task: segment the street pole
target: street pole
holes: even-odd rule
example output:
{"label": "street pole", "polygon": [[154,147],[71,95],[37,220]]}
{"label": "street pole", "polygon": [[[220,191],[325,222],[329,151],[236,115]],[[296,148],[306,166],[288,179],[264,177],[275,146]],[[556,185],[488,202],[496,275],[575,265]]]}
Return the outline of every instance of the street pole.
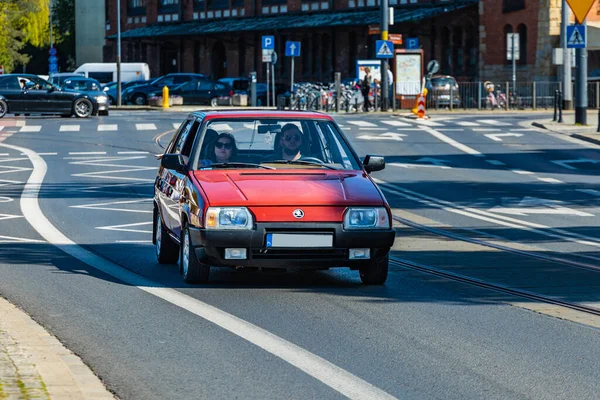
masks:
{"label": "street pole", "polygon": [[[578,124],[587,125],[586,121],[587,119],[587,43],[585,48],[576,48],[576,55],[577,62],[576,69],[576,85],[577,89],[575,93],[576,96],[575,101],[575,123]],[[582,24],[583,30],[587,31],[587,20],[585,18]],[[586,41],[587,39],[587,32],[586,33]]]}
{"label": "street pole", "polygon": [[562,0],[561,37],[561,45],[563,53],[562,79],[563,87],[563,97],[564,101],[563,108],[565,110],[571,110],[573,106],[572,87],[572,80],[571,51],[567,47],[567,42],[566,31],[569,24],[570,8],[565,0]]}
{"label": "street pole", "polygon": [[270,72],[270,64],[268,61],[266,65],[267,67],[267,97],[267,102],[266,106],[269,107],[270,101],[269,88],[270,90],[270,78],[269,80]]}
{"label": "street pole", "polygon": [[[512,36],[512,51],[511,49],[512,57],[512,76],[513,88],[512,86],[513,93],[516,93],[516,72],[515,41],[515,34],[513,31]],[[509,94],[508,88],[506,88],[507,90],[507,94]]]}
{"label": "street pole", "polygon": [[[388,67],[388,58],[383,58],[381,62],[381,100],[382,98],[381,109],[383,111],[388,111],[388,99],[389,95],[388,80],[388,75],[387,71]],[[388,4],[388,0],[381,0],[381,39],[387,41],[388,39],[389,20],[388,17],[389,9]]]}
{"label": "street pole", "polygon": [[277,106],[276,102],[275,89],[275,64],[273,63],[271,63],[272,73],[272,106],[275,107]]}
{"label": "street pole", "polygon": [[294,79],[294,61],[295,57],[293,53],[292,55],[291,60],[291,82],[290,89],[291,93],[293,93]]}
{"label": "street pole", "polygon": [[121,0],[118,0],[117,5],[117,54],[116,58],[117,72],[117,104],[119,107],[122,105],[121,90]]}
{"label": "street pole", "polygon": [[50,48],[53,48],[53,15],[52,8],[53,4],[52,0],[50,0],[49,4],[50,4],[50,44]]}

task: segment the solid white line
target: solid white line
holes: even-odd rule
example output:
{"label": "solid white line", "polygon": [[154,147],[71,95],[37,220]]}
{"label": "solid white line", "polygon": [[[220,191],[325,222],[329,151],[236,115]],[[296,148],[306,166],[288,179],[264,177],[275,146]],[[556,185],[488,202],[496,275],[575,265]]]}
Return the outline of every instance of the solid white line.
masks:
{"label": "solid white line", "polygon": [[117,152],[117,154],[147,154],[150,152],[144,151],[120,151],[122,152]]}
{"label": "solid white line", "polygon": [[506,164],[500,161],[496,160],[484,160],[490,164],[498,166],[502,166],[506,165]]}
{"label": "solid white line", "polygon": [[445,128],[441,127],[443,128],[438,128],[439,130],[448,131],[463,131],[466,129],[462,128]]}
{"label": "solid white line", "polygon": [[26,153],[34,166],[33,171],[24,188],[20,203],[23,214],[31,225],[43,238],[63,251],[87,264],[124,282],[182,308],[246,340],[289,363],[349,398],[370,400],[395,398],[382,390],[324,359],[253,324],[199,300],[136,274],[117,265],[79,246],[60,231],[46,218],[39,206],[38,195],[47,171],[47,166],[44,160],[31,150],[15,146],[0,143],[0,146]]}
{"label": "solid white line", "polygon": [[116,240],[115,243],[141,243],[152,244],[152,240]]}
{"label": "solid white line", "polygon": [[475,132],[494,132],[501,131],[501,129],[491,128],[472,128],[471,130]]}
{"label": "solid white line", "polygon": [[529,171],[519,170],[514,169],[510,171],[512,171],[512,172],[523,175],[531,175],[535,173]]}
{"label": "solid white line", "polygon": [[554,178],[549,178],[537,177],[537,180],[544,182],[551,183],[564,183],[564,182]]}
{"label": "solid white line", "polygon": [[485,156],[478,151],[460,143],[438,131],[434,129],[428,127],[422,126],[421,129],[426,132],[441,140],[462,151],[469,154],[476,156]]}
{"label": "solid white line", "polygon": [[384,128],[368,127],[361,127],[357,129],[362,130],[387,130],[390,128]]}
{"label": "solid white line", "polygon": [[9,153],[0,153],[0,156],[8,156],[11,154]]}
{"label": "solid white line", "polygon": [[496,126],[510,126],[513,124],[497,121],[499,120],[492,120],[494,119],[489,120],[485,119],[481,119],[476,121]]}
{"label": "solid white line", "polygon": [[480,126],[480,124],[472,122],[462,121],[460,122],[456,122],[457,125],[464,126]]}
{"label": "solid white line", "polygon": [[[58,153],[54,152],[50,152],[46,153],[37,153],[38,155],[43,156],[54,155],[58,155]],[[26,155],[22,153],[21,153],[21,155]]]}
{"label": "solid white line", "polygon": [[411,124],[405,122],[394,120],[381,120],[380,122],[384,123],[385,124],[397,127],[410,126]]}
{"label": "solid white line", "polygon": [[70,152],[67,154],[72,155],[105,155],[108,153],[104,152]]}
{"label": "solid white line", "polygon": [[0,241],[5,242],[25,242],[30,243],[28,242],[35,243],[43,243],[46,241],[42,240],[32,239],[16,237],[5,236],[1,235],[3,236],[0,236]]}

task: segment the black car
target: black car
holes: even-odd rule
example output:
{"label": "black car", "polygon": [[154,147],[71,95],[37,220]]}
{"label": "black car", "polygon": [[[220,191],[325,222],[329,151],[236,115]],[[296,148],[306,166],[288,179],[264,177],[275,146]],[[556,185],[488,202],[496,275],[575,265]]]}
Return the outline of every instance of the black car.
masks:
{"label": "black car", "polygon": [[128,88],[123,93],[122,100],[125,104],[130,103],[137,105],[144,105],[148,104],[149,93],[155,93],[162,90],[164,86],[168,86],[169,90],[182,84],[189,81],[202,79],[206,79],[205,75],[192,73],[171,73],[158,78],[146,85],[140,85]]}
{"label": "black car", "polygon": [[95,98],[84,92],[64,90],[35,75],[29,74],[8,74],[0,76],[0,118],[8,113],[17,114],[59,114],[64,117],[69,117],[73,115],[80,118],[85,118],[98,113],[99,103]]}
{"label": "black car", "polygon": [[98,115],[109,115],[109,96],[102,90],[102,86],[96,79],[81,77],[66,79],[61,88],[66,91],[74,91],[87,93],[97,101],[98,105]]}
{"label": "black car", "polygon": [[[183,98],[183,105],[199,105],[208,104],[214,107],[221,105],[230,105],[230,99],[234,92],[230,86],[221,82],[208,79],[187,82],[174,88],[169,91],[169,95],[177,95]],[[149,98],[162,96],[162,89],[161,91],[150,93]]]}

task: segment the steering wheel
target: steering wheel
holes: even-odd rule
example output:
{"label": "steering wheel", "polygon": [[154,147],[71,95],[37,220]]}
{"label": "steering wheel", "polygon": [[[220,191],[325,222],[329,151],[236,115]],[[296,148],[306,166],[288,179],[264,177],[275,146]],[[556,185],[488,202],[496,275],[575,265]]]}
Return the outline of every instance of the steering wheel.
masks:
{"label": "steering wheel", "polygon": [[324,164],[324,162],[322,160],[315,157],[300,157],[299,161],[300,160],[305,161],[316,162],[320,164]]}

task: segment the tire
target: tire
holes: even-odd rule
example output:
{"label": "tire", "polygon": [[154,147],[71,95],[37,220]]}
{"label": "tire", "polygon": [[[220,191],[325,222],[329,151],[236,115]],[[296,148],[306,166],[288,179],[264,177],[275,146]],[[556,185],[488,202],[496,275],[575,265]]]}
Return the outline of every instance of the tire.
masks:
{"label": "tire", "polygon": [[63,118],[71,118],[72,114],[61,114],[60,117]]}
{"label": "tire", "polygon": [[155,245],[157,261],[161,264],[176,264],[179,257],[179,247],[168,234],[167,231],[157,210],[155,209]]}
{"label": "tire", "polygon": [[107,110],[103,110],[105,111],[100,111],[98,114],[102,116],[109,116],[109,111]]}
{"label": "tire", "polygon": [[373,260],[370,264],[363,267],[359,270],[361,280],[363,284],[372,285],[382,285],[386,282],[388,274],[389,264],[389,253],[384,256]]}
{"label": "tire", "polygon": [[132,103],[139,106],[148,104],[147,103],[147,100],[145,95],[143,94],[135,94],[132,98]]}
{"label": "tire", "polygon": [[180,263],[180,268],[185,282],[190,284],[207,283],[209,279],[210,270],[210,266],[200,263],[197,258],[196,255],[191,246],[189,229],[187,225],[185,225],[182,231]]}
{"label": "tire", "polygon": [[91,116],[93,112],[93,107],[92,103],[89,99],[81,98],[75,101],[73,105],[73,112],[77,118],[87,118]]}
{"label": "tire", "polygon": [[8,111],[8,107],[6,102],[4,100],[0,100],[0,118],[2,118],[6,115]]}
{"label": "tire", "polygon": [[210,105],[213,107],[217,107],[218,105],[218,99],[216,98],[212,98],[210,102]]}

